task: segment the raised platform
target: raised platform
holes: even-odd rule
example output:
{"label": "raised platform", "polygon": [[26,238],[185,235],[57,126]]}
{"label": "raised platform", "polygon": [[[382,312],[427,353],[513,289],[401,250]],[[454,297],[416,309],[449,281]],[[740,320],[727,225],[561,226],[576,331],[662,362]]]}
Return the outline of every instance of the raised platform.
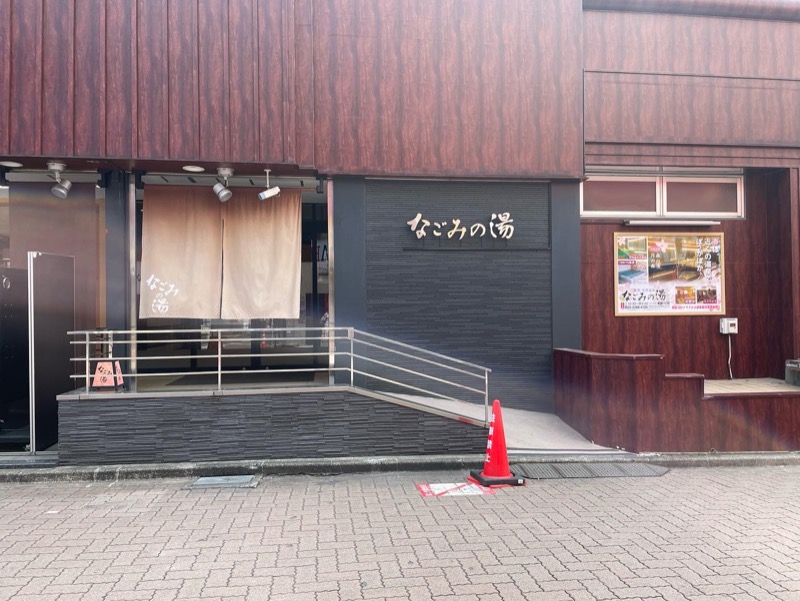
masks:
{"label": "raised platform", "polygon": [[480,454],[486,449],[487,431],[482,422],[442,415],[435,407],[425,411],[402,402],[392,402],[343,386],[318,388],[173,391],[167,393],[123,392],[94,393],[76,392],[59,396],[59,464],[64,465],[83,465],[345,457]]}
{"label": "raised platform", "polygon": [[704,396],[721,395],[732,395],[741,394],[745,395],[754,394],[767,394],[771,393],[788,394],[800,394],[800,387],[789,384],[782,380],[774,378],[743,378],[739,379],[719,380],[704,380]]}
{"label": "raised platform", "polygon": [[800,388],[772,378],[706,381],[701,374],[665,374],[663,355],[651,354],[631,355],[598,353],[568,349],[556,349],[554,353],[554,380],[556,413],[568,424],[588,439],[600,445],[636,452],[706,452],[795,451],[800,449]]}

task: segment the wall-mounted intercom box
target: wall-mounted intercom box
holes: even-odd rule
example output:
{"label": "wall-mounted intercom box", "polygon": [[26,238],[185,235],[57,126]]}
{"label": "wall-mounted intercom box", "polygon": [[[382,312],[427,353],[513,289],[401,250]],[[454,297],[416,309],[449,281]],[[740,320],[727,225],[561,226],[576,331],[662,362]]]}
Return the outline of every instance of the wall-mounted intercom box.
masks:
{"label": "wall-mounted intercom box", "polygon": [[720,319],[720,333],[729,335],[732,334],[738,334],[738,318],[733,318],[725,317]]}

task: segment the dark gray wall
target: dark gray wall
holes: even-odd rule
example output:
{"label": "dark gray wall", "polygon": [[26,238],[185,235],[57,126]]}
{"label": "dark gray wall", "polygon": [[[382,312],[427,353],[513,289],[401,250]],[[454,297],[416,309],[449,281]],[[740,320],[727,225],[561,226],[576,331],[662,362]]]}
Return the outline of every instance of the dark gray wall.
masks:
{"label": "dark gray wall", "polygon": [[[551,410],[552,365],[550,211],[548,184],[369,180],[365,181],[366,325],[370,332],[492,368],[490,397],[500,399],[504,405],[535,410]],[[510,212],[515,230],[511,240],[493,239],[488,231],[483,238],[446,238],[456,217],[469,229],[474,222],[488,225],[493,213]],[[408,224],[419,213],[431,223],[424,238],[418,239]],[[336,233],[336,271],[349,268],[338,253],[341,237]],[[434,222],[449,221],[440,238],[433,237]],[[337,277],[336,302],[340,302]]]}
{"label": "dark gray wall", "polygon": [[108,174],[108,184],[105,190],[106,264],[106,320],[108,329],[130,329],[129,292],[127,203],[128,193],[128,176],[125,172],[115,171]]}
{"label": "dark gray wall", "polygon": [[486,429],[343,391],[321,391],[279,395],[250,394],[233,396],[139,397],[123,395],[95,400],[65,400],[59,402],[59,464],[76,465],[258,459],[482,453],[486,445]]}
{"label": "dark gray wall", "polygon": [[581,331],[582,326],[581,317],[580,225],[580,183],[551,183],[552,245],[552,251],[553,343],[553,348],[569,348],[580,349],[582,344]]}
{"label": "dark gray wall", "polygon": [[331,246],[333,255],[333,286],[332,295],[334,325],[366,329],[366,267],[365,214],[365,180],[353,178],[337,178],[334,183],[333,206],[333,242]]}

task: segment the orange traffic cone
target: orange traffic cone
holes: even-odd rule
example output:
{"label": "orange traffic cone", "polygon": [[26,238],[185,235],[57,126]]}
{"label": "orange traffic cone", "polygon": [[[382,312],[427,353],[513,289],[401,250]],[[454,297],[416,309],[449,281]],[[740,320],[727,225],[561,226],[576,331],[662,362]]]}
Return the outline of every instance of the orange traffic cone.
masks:
{"label": "orange traffic cone", "polygon": [[471,470],[468,480],[489,487],[493,486],[524,485],[524,479],[515,477],[509,467],[500,403],[498,399],[493,402],[486,452],[485,464],[482,471]]}

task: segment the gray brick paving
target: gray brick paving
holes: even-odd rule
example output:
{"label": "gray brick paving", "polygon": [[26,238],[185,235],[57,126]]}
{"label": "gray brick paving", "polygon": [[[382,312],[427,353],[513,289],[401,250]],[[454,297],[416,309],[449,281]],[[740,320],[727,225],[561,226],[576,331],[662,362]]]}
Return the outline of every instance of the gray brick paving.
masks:
{"label": "gray brick paving", "polygon": [[675,469],[659,478],[616,478],[530,481],[526,487],[500,490],[493,496],[424,499],[415,489],[418,482],[462,482],[467,472],[366,474],[329,477],[264,477],[255,489],[189,489],[190,479],[101,482],[0,483],[0,601],[177,601],[193,599],[316,601],[372,600],[459,601],[721,600],[800,600],[800,466]]}

